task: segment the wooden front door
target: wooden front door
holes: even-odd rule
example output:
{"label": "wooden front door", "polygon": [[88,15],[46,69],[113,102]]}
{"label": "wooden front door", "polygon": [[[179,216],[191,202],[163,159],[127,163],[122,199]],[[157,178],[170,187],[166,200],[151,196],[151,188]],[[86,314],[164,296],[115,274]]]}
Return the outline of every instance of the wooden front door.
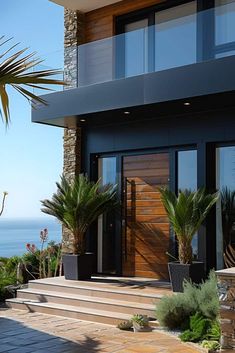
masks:
{"label": "wooden front door", "polygon": [[167,267],[168,257],[166,253],[169,249],[169,224],[167,216],[160,198],[159,187],[168,186],[169,180],[169,153],[152,154],[123,157],[123,215],[122,244],[123,254],[122,258],[123,276],[132,276],[147,277],[159,279],[168,279],[168,272]]}

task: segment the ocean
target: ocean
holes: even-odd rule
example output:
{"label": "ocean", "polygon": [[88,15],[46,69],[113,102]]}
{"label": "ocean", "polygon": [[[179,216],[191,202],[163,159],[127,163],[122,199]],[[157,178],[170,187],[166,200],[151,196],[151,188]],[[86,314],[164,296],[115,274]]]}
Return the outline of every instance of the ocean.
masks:
{"label": "ocean", "polygon": [[8,219],[0,218],[0,257],[9,257],[17,255],[21,255],[26,252],[26,244],[28,243],[35,244],[38,248],[40,245],[40,231],[47,227],[48,231],[48,241],[60,242],[62,233],[61,226],[53,217],[49,218],[27,219]]}

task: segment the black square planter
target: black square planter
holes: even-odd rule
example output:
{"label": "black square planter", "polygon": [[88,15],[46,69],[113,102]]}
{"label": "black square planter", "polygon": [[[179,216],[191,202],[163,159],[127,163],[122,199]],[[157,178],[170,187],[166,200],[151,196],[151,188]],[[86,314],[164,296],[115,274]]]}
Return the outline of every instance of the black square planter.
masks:
{"label": "black square planter", "polygon": [[67,254],[63,255],[63,262],[65,279],[70,280],[86,280],[91,279],[93,268],[94,254],[92,253],[87,253],[83,255],[77,255]]}
{"label": "black square planter", "polygon": [[169,263],[168,264],[169,274],[172,286],[173,292],[183,292],[183,284],[184,280],[190,281],[190,279],[193,283],[198,284],[202,282],[205,278],[205,274],[204,263],[202,262],[194,262],[191,264],[181,264],[178,262],[171,262]]}

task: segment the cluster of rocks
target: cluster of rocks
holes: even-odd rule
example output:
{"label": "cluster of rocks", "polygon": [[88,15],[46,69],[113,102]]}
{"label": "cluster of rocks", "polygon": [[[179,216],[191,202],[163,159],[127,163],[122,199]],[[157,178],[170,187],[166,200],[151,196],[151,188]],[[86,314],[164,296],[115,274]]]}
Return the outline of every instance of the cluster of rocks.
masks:
{"label": "cluster of rocks", "polygon": [[220,303],[220,311],[221,329],[222,335],[221,340],[221,344],[222,348],[235,349],[235,267],[222,270],[216,272],[218,277],[218,287]]}

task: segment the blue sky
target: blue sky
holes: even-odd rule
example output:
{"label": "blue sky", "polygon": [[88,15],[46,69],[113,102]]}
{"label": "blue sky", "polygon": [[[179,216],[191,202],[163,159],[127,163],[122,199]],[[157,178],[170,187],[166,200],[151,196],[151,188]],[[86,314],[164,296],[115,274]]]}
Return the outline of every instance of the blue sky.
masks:
{"label": "blue sky", "polygon": [[[19,217],[26,218],[41,217],[45,216],[40,211],[40,204],[39,200],[50,197],[56,189],[55,184],[62,172],[62,160],[63,156],[62,143],[63,129],[31,123],[31,107],[25,99],[9,89],[10,99],[11,123],[7,131],[4,125],[0,120],[0,193],[5,190],[9,192],[4,217],[8,218]],[[63,64],[63,8],[56,5],[47,0],[8,0],[1,3],[0,22],[0,36],[14,37],[14,42],[21,42],[19,48],[30,47],[30,51],[36,51],[39,57],[46,60],[44,65],[56,68],[61,68]]]}

